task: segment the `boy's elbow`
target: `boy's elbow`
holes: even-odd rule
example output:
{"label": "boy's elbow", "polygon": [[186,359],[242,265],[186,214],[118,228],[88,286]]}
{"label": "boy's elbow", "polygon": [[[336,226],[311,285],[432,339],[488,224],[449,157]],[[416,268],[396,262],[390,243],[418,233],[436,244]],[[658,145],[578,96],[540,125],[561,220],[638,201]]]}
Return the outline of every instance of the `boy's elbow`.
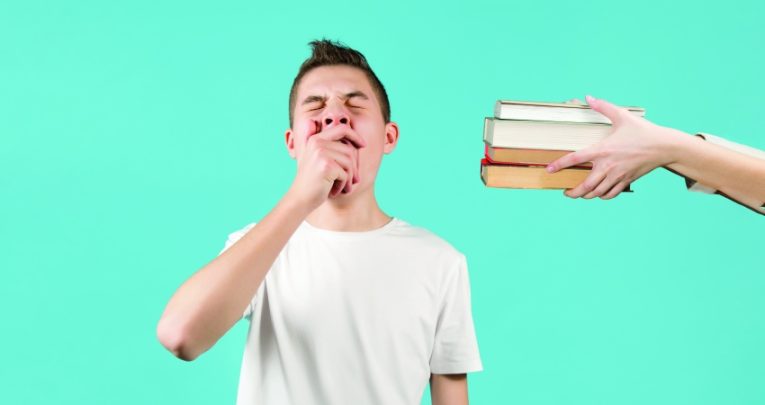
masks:
{"label": "boy's elbow", "polygon": [[185,361],[192,361],[198,357],[201,353],[194,349],[187,334],[182,327],[175,325],[170,325],[168,321],[163,318],[158,323],[156,332],[159,342],[176,357]]}

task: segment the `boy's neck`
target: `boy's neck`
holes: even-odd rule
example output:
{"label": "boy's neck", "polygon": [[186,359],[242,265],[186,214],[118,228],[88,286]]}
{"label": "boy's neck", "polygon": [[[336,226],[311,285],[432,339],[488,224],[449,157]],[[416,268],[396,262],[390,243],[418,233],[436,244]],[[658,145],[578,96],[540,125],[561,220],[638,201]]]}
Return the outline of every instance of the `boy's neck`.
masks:
{"label": "boy's neck", "polygon": [[350,200],[338,199],[327,200],[326,202],[317,208],[306,217],[306,221],[311,225],[317,228],[335,231],[360,232],[373,230],[382,227],[390,221],[391,217],[385,214],[378,206],[373,190],[370,189]]}

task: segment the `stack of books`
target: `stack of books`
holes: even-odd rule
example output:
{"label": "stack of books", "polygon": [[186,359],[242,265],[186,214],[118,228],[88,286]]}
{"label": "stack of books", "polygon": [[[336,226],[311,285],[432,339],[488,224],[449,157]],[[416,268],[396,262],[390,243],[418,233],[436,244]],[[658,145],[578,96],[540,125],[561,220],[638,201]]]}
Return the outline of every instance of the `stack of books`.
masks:
{"label": "stack of books", "polygon": [[[485,117],[483,138],[485,145],[485,155],[481,162],[481,179],[487,187],[538,189],[565,189],[577,187],[590,174],[592,167],[591,162],[565,169],[551,174],[546,171],[546,165],[567,154],[595,144],[611,133],[611,123],[608,118],[586,105],[579,104],[515,101],[505,100],[497,100],[493,118]],[[624,107],[637,116],[644,116],[645,110],[639,107]]]}

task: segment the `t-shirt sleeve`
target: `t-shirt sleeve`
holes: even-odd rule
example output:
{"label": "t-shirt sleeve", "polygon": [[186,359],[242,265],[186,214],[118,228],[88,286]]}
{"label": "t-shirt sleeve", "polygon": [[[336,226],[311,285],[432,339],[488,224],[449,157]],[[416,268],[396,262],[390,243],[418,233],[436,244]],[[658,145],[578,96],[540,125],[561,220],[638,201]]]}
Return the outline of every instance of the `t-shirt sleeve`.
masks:
{"label": "t-shirt sleeve", "polygon": [[[757,158],[765,160],[765,151],[764,151],[730,141],[721,137],[705,133],[698,133],[695,135],[708,142],[740,153]],[[719,192],[713,187],[707,186],[692,179],[684,176],[687,190],[711,194],[716,194]],[[765,214],[765,205],[754,209],[758,213]],[[730,197],[727,198],[737,202]]]}
{"label": "t-shirt sleeve", "polygon": [[460,253],[459,258],[450,272],[446,281],[436,327],[434,347],[431,355],[430,364],[431,374],[459,374],[483,370],[479,353],[472,315],[469,279],[468,275],[466,257]]}
{"label": "t-shirt sleeve", "polygon": [[[250,229],[255,226],[255,222],[249,224],[243,228],[229,234],[226,240],[223,248],[218,254],[218,256],[225,252],[227,250],[246,234]],[[254,303],[259,291],[263,288],[263,283],[261,283],[261,286],[249,302],[243,312],[241,320],[250,317],[252,313]]]}
{"label": "t-shirt sleeve", "polygon": [[[707,142],[747,155],[761,159],[765,159],[765,152],[751,147],[733,142],[718,136],[705,133],[697,133],[696,136],[707,141]],[[712,187],[707,186],[685,176],[686,186],[690,191],[694,191],[713,194],[718,191]]]}

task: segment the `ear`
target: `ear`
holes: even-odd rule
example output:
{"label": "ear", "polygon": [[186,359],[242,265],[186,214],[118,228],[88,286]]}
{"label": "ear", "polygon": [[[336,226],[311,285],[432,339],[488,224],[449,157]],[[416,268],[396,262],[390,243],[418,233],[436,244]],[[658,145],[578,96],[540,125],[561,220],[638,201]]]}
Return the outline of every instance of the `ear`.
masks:
{"label": "ear", "polygon": [[391,153],[395,148],[397,144],[399,136],[399,130],[398,125],[394,122],[387,123],[385,128],[386,132],[386,136],[385,141],[383,152],[387,154]]}
{"label": "ear", "polygon": [[288,151],[289,154],[291,158],[295,159],[296,157],[295,143],[294,134],[291,128],[288,128],[285,132],[285,140]]}

